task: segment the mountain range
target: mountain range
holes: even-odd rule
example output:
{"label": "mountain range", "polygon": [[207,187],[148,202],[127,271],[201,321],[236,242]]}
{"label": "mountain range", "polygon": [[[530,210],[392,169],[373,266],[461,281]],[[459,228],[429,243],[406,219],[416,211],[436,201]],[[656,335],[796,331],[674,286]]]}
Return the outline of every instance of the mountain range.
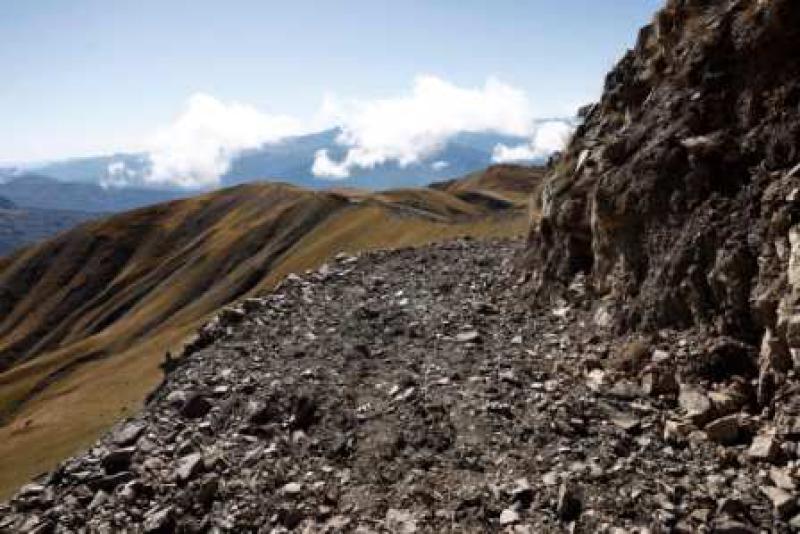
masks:
{"label": "mountain range", "polygon": [[[423,186],[433,180],[458,177],[492,164],[492,151],[497,144],[516,145],[526,143],[526,138],[486,133],[460,133],[451,138],[440,148],[419,162],[405,166],[392,162],[365,169],[356,169],[349,178],[333,180],[317,177],[311,171],[316,152],[325,148],[331,157],[338,160],[344,156],[346,148],[336,142],[342,130],[330,129],[321,132],[288,138],[276,143],[266,144],[258,148],[243,151],[231,160],[229,169],[220,178],[220,187],[236,185],[267,177],[305,187],[324,188],[344,186],[377,189]],[[115,182],[108,166],[123,164],[127,175],[128,185],[136,187],[146,186],[151,189],[165,189],[163,185],[156,187],[143,179],[151,167],[147,153],[119,153],[110,155],[70,159],[28,166],[26,171],[63,181],[101,185]]]}

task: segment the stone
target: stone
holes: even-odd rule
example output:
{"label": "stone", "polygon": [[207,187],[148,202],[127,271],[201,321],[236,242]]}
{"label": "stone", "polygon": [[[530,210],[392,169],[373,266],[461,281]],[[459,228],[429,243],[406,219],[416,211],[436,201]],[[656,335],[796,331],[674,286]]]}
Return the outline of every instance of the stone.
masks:
{"label": "stone", "polygon": [[174,508],[170,506],[160,508],[155,508],[147,512],[143,525],[143,532],[146,534],[170,534],[174,531],[176,522]]}
{"label": "stone", "polygon": [[456,335],[456,341],[463,343],[478,343],[481,341],[481,337],[480,333],[474,330],[468,330],[470,331],[461,332]]}
{"label": "stone", "polygon": [[644,373],[642,377],[642,390],[645,394],[650,396],[667,395],[675,394],[679,388],[677,381],[674,374],[661,369],[652,369]]}
{"label": "stone", "polygon": [[97,491],[88,507],[88,509],[93,511],[103,506],[109,499],[109,495],[103,490]]}
{"label": "stone", "polygon": [[740,395],[732,391],[724,390],[722,391],[713,391],[708,394],[708,396],[712,403],[715,413],[720,417],[736,413],[736,412],[740,411],[746,400]]}
{"label": "stone", "polygon": [[284,485],[281,489],[281,493],[285,495],[296,496],[302,493],[303,488],[302,484],[295,482],[291,482]]}
{"label": "stone", "polygon": [[112,443],[121,447],[128,447],[136,443],[147,428],[146,424],[142,422],[133,422],[127,424],[112,435]]}
{"label": "stone", "polygon": [[413,514],[409,510],[389,508],[386,514],[386,527],[391,532],[401,534],[413,534],[417,532],[417,521]]}
{"label": "stone", "polygon": [[783,519],[788,518],[791,514],[797,510],[797,500],[792,494],[782,489],[771,486],[761,486],[759,489],[772,503],[774,509]]}
{"label": "stone", "polygon": [[789,474],[788,470],[776,467],[771,467],[769,473],[769,478],[778,488],[789,491],[793,491],[797,488],[793,477]]}
{"label": "stone", "polygon": [[526,478],[521,478],[516,481],[514,487],[511,491],[512,503],[522,509],[527,509],[530,505],[533,499],[534,493],[532,488]]}
{"label": "stone", "polygon": [[773,463],[780,457],[781,451],[780,444],[774,436],[768,435],[759,435],[754,438],[751,445],[747,451],[747,456],[753,460],[770,462]]}
{"label": "stone", "polygon": [[656,364],[660,364],[669,361],[671,358],[670,353],[661,349],[657,349],[653,351],[651,357],[651,361]]}
{"label": "stone", "polygon": [[612,414],[611,419],[612,423],[619,428],[627,432],[633,433],[639,429],[641,422],[639,419],[631,414],[623,412],[617,412]]}
{"label": "stone", "polygon": [[664,425],[663,440],[669,443],[679,443],[687,437],[691,431],[691,426],[684,422],[671,420],[667,420]]}
{"label": "stone", "polygon": [[577,519],[582,510],[582,502],[574,488],[569,484],[565,482],[560,486],[558,497],[556,511],[560,519],[567,522]]}
{"label": "stone", "polygon": [[500,515],[499,522],[501,526],[504,526],[516,524],[520,519],[519,513],[512,509],[504,509]]}
{"label": "stone", "polygon": [[181,408],[180,412],[182,416],[191,419],[195,419],[203,417],[211,410],[212,405],[203,394],[198,393],[189,397]]}
{"label": "stone", "polygon": [[681,383],[678,401],[681,408],[686,412],[687,418],[697,425],[703,425],[711,419],[713,414],[713,408],[710,400],[699,388]]}
{"label": "stone", "polygon": [[41,484],[35,483],[30,483],[23,486],[18,492],[18,496],[25,498],[37,496],[46,490],[45,486]]}
{"label": "stone", "polygon": [[724,498],[719,501],[717,508],[717,514],[722,515],[726,515],[730,517],[739,517],[747,514],[748,509],[741,499],[735,498]]}
{"label": "stone", "polygon": [[204,470],[203,456],[199,453],[192,453],[180,459],[176,473],[177,480],[181,483],[186,483]]}
{"label": "stone", "polygon": [[103,458],[101,463],[107,474],[113,474],[129,470],[136,448],[130,447],[113,450],[107,453]]}
{"label": "stone", "polygon": [[739,416],[734,414],[716,419],[707,424],[704,430],[711,441],[725,445],[730,445],[735,443],[739,438],[740,433]]}

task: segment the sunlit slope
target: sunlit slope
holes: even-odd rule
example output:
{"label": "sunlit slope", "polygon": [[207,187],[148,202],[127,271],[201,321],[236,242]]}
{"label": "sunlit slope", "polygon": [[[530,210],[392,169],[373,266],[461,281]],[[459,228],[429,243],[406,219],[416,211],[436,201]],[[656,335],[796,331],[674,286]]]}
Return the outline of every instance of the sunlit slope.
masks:
{"label": "sunlit slope", "polygon": [[515,205],[490,208],[442,190],[420,189],[370,193],[361,191],[315,192],[280,184],[253,184],[137,210],[82,226],[0,262],[0,359],[4,370],[0,376],[0,409],[6,424],[0,428],[0,496],[89,443],[121,417],[136,409],[160,379],[159,365],[166,350],[176,350],[210,314],[237,298],[267,290],[289,273],[316,267],[336,253],[415,245],[457,236],[510,236],[523,234],[528,226],[523,208]]}

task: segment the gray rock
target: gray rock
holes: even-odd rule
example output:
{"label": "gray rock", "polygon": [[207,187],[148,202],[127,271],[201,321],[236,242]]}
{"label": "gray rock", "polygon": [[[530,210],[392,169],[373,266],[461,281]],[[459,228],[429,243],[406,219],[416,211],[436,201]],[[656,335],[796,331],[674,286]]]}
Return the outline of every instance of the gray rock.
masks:
{"label": "gray rock", "polygon": [[797,500],[792,494],[782,489],[771,486],[761,486],[759,489],[771,502],[776,512],[783,518],[788,518],[791,514],[797,510]]}
{"label": "gray rock", "polygon": [[143,530],[145,534],[171,534],[175,528],[175,512],[171,505],[166,507],[157,507],[147,512],[143,525]]}
{"label": "gray rock", "polygon": [[735,443],[739,438],[740,432],[740,428],[738,415],[734,414],[716,419],[707,424],[705,428],[705,432],[712,441],[725,445],[729,445]]}
{"label": "gray rock", "polygon": [[747,452],[749,458],[760,461],[775,462],[780,457],[781,451],[780,444],[774,436],[768,435],[759,435],[754,438],[752,443]]}
{"label": "gray rock", "polygon": [[578,518],[582,510],[582,502],[580,497],[574,487],[570,484],[565,482],[561,485],[558,496],[556,511],[560,519],[564,521],[572,521]]}
{"label": "gray rock", "polygon": [[463,343],[477,343],[481,341],[481,336],[479,332],[475,330],[468,330],[470,331],[461,332],[456,335],[456,341]]}
{"label": "gray rock", "polygon": [[190,396],[181,408],[180,412],[183,417],[194,419],[204,417],[211,409],[213,405],[209,401],[203,394],[198,393]]}
{"label": "gray rock", "polygon": [[413,514],[407,510],[389,508],[386,514],[386,525],[389,531],[400,534],[413,534],[417,532],[417,521]]}
{"label": "gray rock", "polygon": [[681,408],[685,411],[687,418],[697,425],[702,425],[709,421],[713,415],[713,409],[711,401],[703,391],[696,387],[681,383],[678,401]]}
{"label": "gray rock", "polygon": [[281,488],[281,493],[285,495],[293,496],[297,496],[301,494],[303,490],[303,484],[296,482],[290,482],[286,484]]}
{"label": "gray rock", "polygon": [[129,470],[136,449],[132,447],[127,447],[114,450],[109,452],[103,457],[102,462],[103,467],[108,474],[113,474]]}
{"label": "gray rock", "polygon": [[797,488],[794,479],[788,471],[788,470],[776,467],[771,467],[769,473],[770,479],[777,487],[787,491],[793,491]]}
{"label": "gray rock", "polygon": [[501,513],[499,520],[500,525],[505,526],[515,524],[519,522],[520,518],[519,513],[512,509],[504,509]]}
{"label": "gray rock", "polygon": [[181,483],[186,483],[204,470],[203,456],[199,453],[192,453],[180,459],[176,474],[177,480]]}
{"label": "gray rock", "polygon": [[140,422],[133,422],[127,424],[113,435],[112,440],[113,443],[121,447],[127,447],[135,444],[147,428],[146,423]]}

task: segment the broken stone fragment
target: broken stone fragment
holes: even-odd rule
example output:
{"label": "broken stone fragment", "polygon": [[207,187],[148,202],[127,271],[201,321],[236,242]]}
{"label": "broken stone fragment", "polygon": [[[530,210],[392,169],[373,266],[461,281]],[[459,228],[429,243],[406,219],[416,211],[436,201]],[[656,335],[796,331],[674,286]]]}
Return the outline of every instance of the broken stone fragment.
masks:
{"label": "broken stone fragment", "polygon": [[509,508],[502,511],[500,515],[499,522],[501,526],[505,526],[515,524],[520,521],[520,517],[519,513],[514,510]]}
{"label": "broken stone fragment", "polygon": [[736,413],[736,412],[740,411],[746,400],[740,393],[732,390],[724,390],[722,391],[713,391],[708,394],[708,396],[712,403],[715,413],[720,417]]}
{"label": "broken stone fragment", "polygon": [[463,343],[478,343],[481,341],[481,337],[480,333],[474,330],[468,330],[470,331],[461,332],[456,335],[456,341]]}
{"label": "broken stone fragment", "polygon": [[729,445],[734,443],[739,439],[740,428],[738,415],[734,414],[719,418],[708,423],[704,429],[710,440],[725,445]]}
{"label": "broken stone fragment", "polygon": [[786,468],[771,467],[769,473],[770,480],[779,488],[788,491],[793,491],[797,488],[794,479]]}
{"label": "broken stone fragment", "polygon": [[797,510],[797,501],[793,495],[782,489],[770,486],[761,486],[759,489],[771,502],[776,512],[783,518],[788,518],[791,514]]}
{"label": "broken stone fragment", "polygon": [[752,443],[747,452],[747,456],[753,460],[762,461],[773,463],[777,461],[781,453],[780,445],[774,436],[770,435],[759,435],[754,438]]}
{"label": "broken stone fragment", "polygon": [[186,483],[200,473],[204,468],[203,456],[199,453],[192,453],[180,459],[176,474],[177,480],[181,483]]}
{"label": "broken stone fragment", "polygon": [[103,458],[101,463],[107,474],[113,474],[128,470],[131,464],[136,449],[132,447],[126,447],[108,452]]}
{"label": "broken stone fragment", "polygon": [[145,534],[169,534],[173,532],[175,527],[175,513],[173,507],[168,506],[161,508],[155,508],[147,512],[143,526],[143,530]]}
{"label": "broken stone fragment", "polygon": [[570,484],[565,482],[561,485],[558,496],[556,512],[561,519],[567,522],[575,520],[581,514],[582,508],[582,502],[575,488]]}
{"label": "broken stone fragment", "polygon": [[112,443],[121,447],[127,447],[132,445],[139,439],[148,426],[142,422],[133,422],[127,424],[112,436]]}
{"label": "broken stone fragment", "polygon": [[291,496],[296,496],[302,493],[303,487],[301,483],[295,482],[289,482],[283,486],[280,490],[281,494]]}
{"label": "broken stone fragment", "polygon": [[677,381],[674,374],[661,369],[653,369],[645,372],[642,378],[642,390],[645,394],[650,396],[667,395],[671,395],[677,392],[679,388]]}
{"label": "broken stone fragment", "polygon": [[386,526],[390,532],[394,532],[400,534],[413,534],[417,532],[417,521],[413,514],[407,510],[390,508],[387,512],[385,518],[386,522]]}
{"label": "broken stone fragment", "polygon": [[685,384],[680,384],[680,392],[678,400],[680,407],[686,412],[687,418],[695,424],[701,426],[710,420],[713,416],[713,408],[710,399],[699,388]]}
{"label": "broken stone fragment", "polygon": [[669,443],[678,443],[685,439],[689,434],[692,428],[690,424],[681,421],[667,420],[664,425],[663,439]]}
{"label": "broken stone fragment", "polygon": [[203,417],[211,410],[212,405],[203,394],[198,393],[189,397],[180,410],[181,415],[186,418],[195,419]]}

